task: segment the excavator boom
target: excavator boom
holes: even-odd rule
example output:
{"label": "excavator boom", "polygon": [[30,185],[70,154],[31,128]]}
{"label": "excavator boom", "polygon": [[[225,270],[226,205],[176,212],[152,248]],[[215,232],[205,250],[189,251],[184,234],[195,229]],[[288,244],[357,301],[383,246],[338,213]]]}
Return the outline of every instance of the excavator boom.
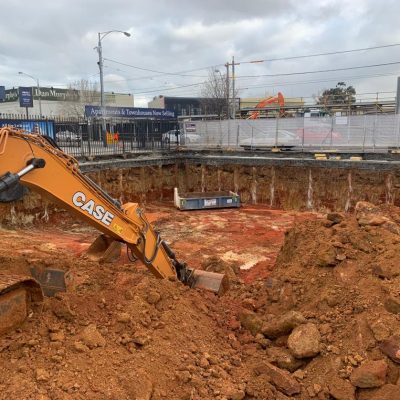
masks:
{"label": "excavator boom", "polygon": [[7,200],[13,200],[24,194],[20,184],[39,193],[98,229],[103,234],[91,248],[92,256],[100,250],[107,250],[112,255],[117,253],[112,248],[113,243],[125,243],[134,257],[140,259],[156,277],[167,279],[176,278],[188,286],[206,288],[220,294],[228,288],[225,275],[193,270],[177,260],[175,254],[148,221],[137,203],[121,204],[110,196],[95,183],[80,172],[78,162],[55,146],[51,141],[40,135],[26,133],[10,128],[2,128],[0,132],[0,195]]}
{"label": "excavator boom", "polygon": [[[262,100],[254,107],[257,109],[261,109],[265,108],[268,104],[272,104],[276,103],[279,104],[280,108],[280,113],[283,114],[283,110],[285,102],[284,101],[284,97],[282,93],[278,92],[279,93],[275,96],[269,97]],[[247,119],[258,119],[260,115],[260,111],[256,110],[254,110]]]}

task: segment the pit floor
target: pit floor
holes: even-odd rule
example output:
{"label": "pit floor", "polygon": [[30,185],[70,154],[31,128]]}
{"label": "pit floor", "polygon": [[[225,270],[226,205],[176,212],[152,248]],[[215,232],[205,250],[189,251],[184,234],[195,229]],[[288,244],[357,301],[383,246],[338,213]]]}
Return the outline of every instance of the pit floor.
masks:
{"label": "pit floor", "polygon": [[[193,268],[205,269],[213,259],[222,260],[235,267],[244,282],[251,282],[255,279],[265,278],[273,267],[276,258],[284,239],[284,233],[297,221],[317,217],[316,213],[292,212],[273,210],[263,205],[252,205],[244,206],[239,209],[222,209],[194,211],[178,211],[169,203],[152,203],[145,206],[146,217],[160,230],[162,238],[169,243],[180,261],[184,261]],[[18,253],[40,253],[59,248],[78,256],[83,253],[98,234],[95,230],[77,221],[60,219],[60,221],[17,230],[0,230],[0,245],[4,251],[11,248]],[[125,264],[130,263],[124,251],[119,263]]]}

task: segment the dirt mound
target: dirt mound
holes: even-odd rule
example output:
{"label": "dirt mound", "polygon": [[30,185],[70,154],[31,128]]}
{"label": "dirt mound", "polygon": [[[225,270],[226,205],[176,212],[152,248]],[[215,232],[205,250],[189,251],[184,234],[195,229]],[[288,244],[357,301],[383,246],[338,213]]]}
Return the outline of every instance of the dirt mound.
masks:
{"label": "dirt mound", "polygon": [[[0,398],[53,399],[191,399],[229,398],[244,389],[239,375],[232,371],[240,362],[235,350],[226,341],[226,331],[218,327],[218,315],[215,303],[215,295],[190,289],[177,282],[158,280],[139,267],[126,266],[118,267],[108,265],[102,266],[83,259],[77,260],[70,255],[46,249],[50,256],[45,266],[60,265],[69,270],[72,278],[67,293],[59,294],[54,298],[47,298],[41,312],[30,317],[20,329],[0,338]],[[2,271],[18,264],[18,273],[27,272],[29,265],[43,259],[38,254],[3,258]]]}
{"label": "dirt mound", "polygon": [[272,273],[267,280],[258,282],[246,293],[242,292],[242,310],[239,314],[241,324],[262,340],[269,341],[265,344],[267,360],[284,371],[291,371],[292,375],[301,385],[301,391],[295,395],[302,399],[386,399],[382,393],[393,393],[392,385],[396,385],[398,395],[400,388],[400,266],[398,259],[400,252],[400,209],[395,207],[377,207],[361,201],[356,207],[354,215],[331,213],[325,218],[301,222],[287,232],[284,243]]}
{"label": "dirt mound", "polygon": [[[39,238],[10,231],[0,231],[2,255],[0,269],[25,274],[32,265],[70,270],[67,292],[46,300],[41,310],[32,314],[20,328],[0,338],[0,399],[23,399],[46,400],[73,399],[270,400],[301,399],[376,400],[395,399],[400,390],[400,268],[397,256],[400,252],[400,210],[394,207],[376,207],[367,203],[358,203],[354,215],[334,213],[323,216],[314,215],[311,220],[300,219],[287,233],[273,271],[263,268],[261,278],[247,285],[240,267],[246,260],[226,256],[224,246],[220,254],[204,258],[189,257],[205,269],[226,272],[232,277],[231,290],[221,298],[209,293],[189,289],[178,282],[157,280],[138,264],[101,265],[75,256],[91,232],[68,232],[74,251],[60,250],[59,244],[68,236],[53,237],[57,245],[43,243],[43,235]],[[264,239],[265,247],[271,243]]]}

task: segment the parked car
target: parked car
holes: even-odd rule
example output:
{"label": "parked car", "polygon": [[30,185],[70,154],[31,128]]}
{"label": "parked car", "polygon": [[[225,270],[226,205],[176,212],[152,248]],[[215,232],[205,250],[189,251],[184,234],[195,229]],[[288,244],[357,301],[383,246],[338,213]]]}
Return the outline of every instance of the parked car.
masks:
{"label": "parked car", "polygon": [[56,141],[58,145],[63,146],[80,146],[81,144],[81,139],[80,134],[66,130],[64,131],[60,131],[56,133]]}
{"label": "parked car", "polygon": [[303,128],[298,129],[296,133],[301,142],[304,135],[304,144],[317,145],[328,145],[332,142],[334,144],[339,144],[342,140],[342,136],[339,132],[332,130],[331,124],[316,122],[312,121],[311,123],[305,124],[303,134]]}
{"label": "parked car", "polygon": [[294,133],[289,131],[283,130],[278,130],[277,138],[275,133],[270,132],[268,133],[262,132],[258,132],[251,137],[240,141],[240,146],[247,150],[256,150],[269,149],[275,147],[289,149],[300,145],[301,143],[298,136]]}
{"label": "parked car", "polygon": [[187,133],[182,135],[181,134],[180,143],[181,145],[198,144],[200,143],[201,136],[197,134],[193,133]]}

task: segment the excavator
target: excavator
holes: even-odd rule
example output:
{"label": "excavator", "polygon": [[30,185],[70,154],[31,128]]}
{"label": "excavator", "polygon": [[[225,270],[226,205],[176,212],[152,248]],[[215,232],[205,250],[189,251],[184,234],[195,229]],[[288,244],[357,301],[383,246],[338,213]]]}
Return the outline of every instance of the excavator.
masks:
{"label": "excavator", "polygon": [[[278,92],[279,93],[275,96],[269,97],[264,99],[258,103],[255,107],[256,109],[260,109],[265,108],[268,104],[272,104],[276,103],[279,104],[280,108],[280,114],[282,115],[284,111],[284,97],[282,93]],[[260,111],[256,110],[253,110],[247,119],[258,119],[260,116]]]}
{"label": "excavator", "polygon": [[[158,278],[178,280],[193,288],[205,289],[221,295],[228,289],[229,284],[226,275],[193,269],[178,260],[174,252],[150,223],[137,203],[121,204],[80,171],[78,161],[62,151],[51,137],[26,132],[9,127],[0,129],[0,202],[11,202],[21,199],[30,189],[37,192],[42,196],[59,205],[95,228],[102,233],[88,249],[88,255],[91,259],[107,261],[114,260],[123,243],[127,246],[128,254],[131,261],[138,259]],[[40,282],[31,276],[7,274],[0,272],[0,333],[16,327],[23,322],[32,307],[43,300],[43,290]]]}

